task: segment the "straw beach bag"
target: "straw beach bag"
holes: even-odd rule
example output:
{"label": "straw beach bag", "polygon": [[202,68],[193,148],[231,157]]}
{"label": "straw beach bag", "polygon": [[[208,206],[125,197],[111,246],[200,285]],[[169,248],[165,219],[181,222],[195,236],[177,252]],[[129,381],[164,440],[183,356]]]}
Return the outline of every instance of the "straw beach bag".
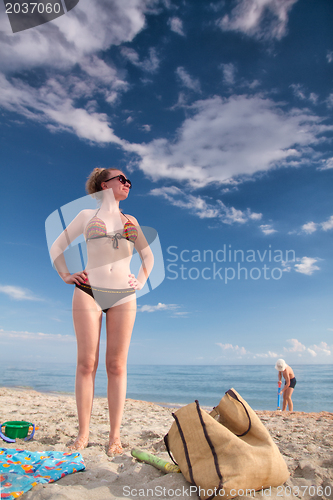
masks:
{"label": "straw beach bag", "polygon": [[187,481],[194,485],[199,496],[203,500],[217,496],[228,498],[244,495],[249,496],[254,495],[254,491],[278,486],[284,483],[290,476],[285,462],[269,433],[253,410],[234,389],[229,389],[219,404],[210,414],[200,408],[198,401],[190,404],[176,411],[173,415],[175,420],[165,438],[165,443],[170,455],[174,457]]}

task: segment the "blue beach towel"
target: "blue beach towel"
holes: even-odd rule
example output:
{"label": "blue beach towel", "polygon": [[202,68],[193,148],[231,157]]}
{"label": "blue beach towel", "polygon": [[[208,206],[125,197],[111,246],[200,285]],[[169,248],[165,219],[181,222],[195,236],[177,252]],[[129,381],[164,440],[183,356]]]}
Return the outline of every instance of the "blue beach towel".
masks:
{"label": "blue beach towel", "polygon": [[0,498],[13,500],[29,490],[38,483],[46,483],[53,482],[69,474],[85,469],[85,465],[81,454],[77,452],[67,452],[67,453],[55,451],[41,452],[32,452],[24,450],[0,448]]}

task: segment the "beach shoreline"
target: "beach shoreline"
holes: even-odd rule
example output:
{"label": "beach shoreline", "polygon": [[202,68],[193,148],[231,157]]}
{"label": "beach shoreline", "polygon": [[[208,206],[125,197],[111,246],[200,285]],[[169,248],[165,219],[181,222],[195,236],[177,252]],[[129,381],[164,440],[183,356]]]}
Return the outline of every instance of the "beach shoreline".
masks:
{"label": "beach shoreline", "polygon": [[[86,467],[85,471],[69,475],[53,483],[36,486],[22,496],[22,500],[105,500],[119,498],[154,498],[150,493],[155,492],[155,499],[199,498],[181,474],[174,473],[166,475],[152,466],[136,461],[131,455],[131,448],[138,448],[170,461],[164,445],[163,437],[168,431],[173,422],[172,411],[178,408],[150,402],[131,399],[126,400],[125,408],[121,431],[123,441],[126,446],[124,454],[113,458],[106,456],[109,429],[107,399],[99,396],[94,399],[91,423],[91,431],[88,447],[81,451]],[[288,466],[291,476],[282,489],[272,488],[268,496],[275,498],[333,499],[333,413],[325,411],[316,413],[268,411],[261,410],[256,412],[279,448]],[[77,435],[77,420],[75,398],[73,394],[43,393],[29,389],[1,387],[0,392],[0,417],[1,423],[12,420],[24,420],[34,423],[38,428],[32,441],[19,440],[12,444],[0,440],[0,447],[24,449],[31,451],[68,451],[67,447]]]}

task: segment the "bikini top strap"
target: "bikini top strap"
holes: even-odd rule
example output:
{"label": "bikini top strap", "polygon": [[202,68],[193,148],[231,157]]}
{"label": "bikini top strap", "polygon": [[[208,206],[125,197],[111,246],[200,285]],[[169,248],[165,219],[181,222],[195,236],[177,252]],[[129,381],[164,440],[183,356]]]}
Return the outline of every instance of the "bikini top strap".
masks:
{"label": "bikini top strap", "polygon": [[129,218],[122,212],[119,212],[130,222],[131,222]]}

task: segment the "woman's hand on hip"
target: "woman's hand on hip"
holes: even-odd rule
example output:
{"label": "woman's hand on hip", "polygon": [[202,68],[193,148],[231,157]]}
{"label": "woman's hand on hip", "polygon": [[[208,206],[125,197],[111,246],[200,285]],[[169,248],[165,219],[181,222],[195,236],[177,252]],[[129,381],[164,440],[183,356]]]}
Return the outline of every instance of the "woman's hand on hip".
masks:
{"label": "woman's hand on hip", "polygon": [[86,271],[82,271],[77,273],[69,274],[63,277],[63,281],[68,284],[78,284],[76,285],[85,284],[89,284],[88,279],[88,274]]}
{"label": "woman's hand on hip", "polygon": [[136,279],[134,274],[131,274],[127,276],[129,276],[129,280],[128,281],[130,286],[136,290],[141,290],[143,288],[144,284],[143,284]]}

